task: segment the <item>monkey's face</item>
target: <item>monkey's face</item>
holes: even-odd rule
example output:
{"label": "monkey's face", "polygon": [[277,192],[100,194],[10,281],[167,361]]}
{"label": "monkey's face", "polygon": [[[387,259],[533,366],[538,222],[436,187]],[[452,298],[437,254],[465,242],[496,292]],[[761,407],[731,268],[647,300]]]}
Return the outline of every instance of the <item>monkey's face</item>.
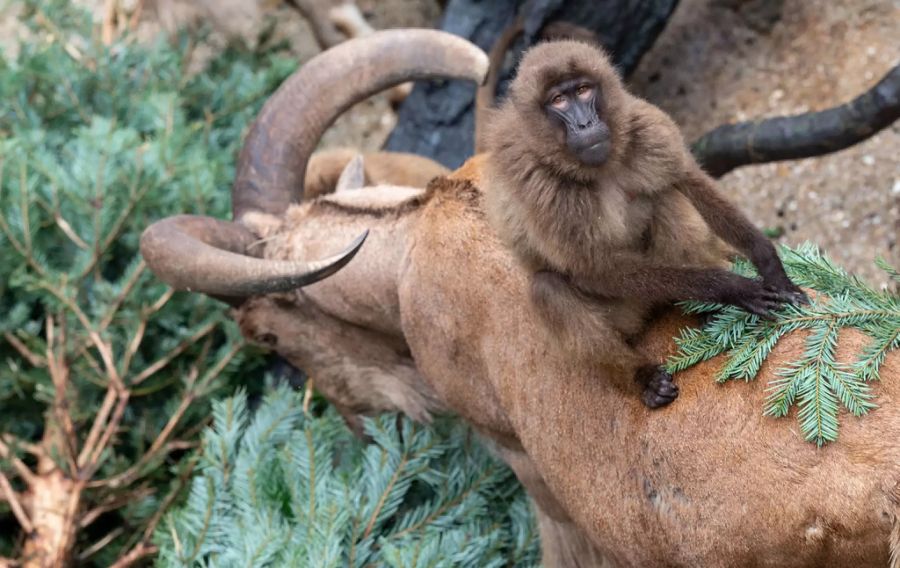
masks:
{"label": "monkey's face", "polygon": [[601,97],[599,85],[586,75],[556,82],[547,91],[544,104],[544,109],[547,115],[563,134],[567,150],[583,164],[589,166],[598,166],[606,162],[610,155],[611,145],[610,129],[599,112]]}

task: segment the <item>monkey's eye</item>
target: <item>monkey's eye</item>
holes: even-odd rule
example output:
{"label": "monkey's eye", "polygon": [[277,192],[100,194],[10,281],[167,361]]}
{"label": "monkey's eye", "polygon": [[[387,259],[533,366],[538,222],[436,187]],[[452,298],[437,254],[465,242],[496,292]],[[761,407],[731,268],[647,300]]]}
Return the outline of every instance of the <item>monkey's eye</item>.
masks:
{"label": "monkey's eye", "polygon": [[567,100],[565,96],[561,94],[557,94],[551,98],[550,104],[555,108],[560,109],[564,109],[567,104]]}
{"label": "monkey's eye", "polygon": [[591,95],[592,89],[590,85],[583,84],[579,86],[576,90],[576,94],[580,99],[585,99]]}

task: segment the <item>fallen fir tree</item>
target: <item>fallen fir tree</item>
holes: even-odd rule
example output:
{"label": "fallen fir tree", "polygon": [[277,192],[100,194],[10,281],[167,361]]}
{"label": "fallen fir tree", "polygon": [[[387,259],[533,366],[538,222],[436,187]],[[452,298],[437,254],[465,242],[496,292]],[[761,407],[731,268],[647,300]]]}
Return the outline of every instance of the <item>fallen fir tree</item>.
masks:
{"label": "fallen fir tree", "polygon": [[219,197],[233,176],[233,160],[244,128],[263,100],[295,64],[271,54],[230,51],[213,61],[205,74],[190,77],[185,73],[191,39],[145,47],[124,43],[105,48],[93,34],[89,15],[65,2],[30,2],[23,5],[23,20],[32,35],[15,60],[0,61],[0,247],[0,474],[0,558],[0,566],[127,565],[155,552],[148,539],[164,511],[180,497],[193,463],[192,451],[209,416],[211,395],[259,374],[260,357],[251,355],[216,303],[193,295],[178,294],[152,277],[137,251],[140,232],[153,218],[185,209],[223,214],[229,206]]}
{"label": "fallen fir tree", "polygon": [[324,403],[319,411],[304,413],[301,397],[283,387],[270,392],[251,417],[245,393],[214,404],[212,425],[204,434],[204,447],[186,506],[168,515],[158,528],[155,540],[160,548],[158,566],[397,566],[454,566],[491,567],[535,565],[539,559],[538,537],[526,496],[507,467],[487,452],[466,426],[445,419],[425,428],[395,414],[365,420],[365,430],[372,442],[366,445],[354,437],[335,410]]}

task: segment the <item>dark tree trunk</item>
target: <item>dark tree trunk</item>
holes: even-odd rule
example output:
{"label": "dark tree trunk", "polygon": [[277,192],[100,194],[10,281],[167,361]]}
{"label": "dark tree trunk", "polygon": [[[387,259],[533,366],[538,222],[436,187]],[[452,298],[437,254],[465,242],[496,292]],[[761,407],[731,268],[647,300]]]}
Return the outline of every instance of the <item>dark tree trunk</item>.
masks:
{"label": "dark tree trunk", "polygon": [[[611,53],[617,65],[625,75],[631,72],[662,30],[679,0],[532,0],[528,2],[517,0],[449,0],[440,29],[463,36],[488,51],[500,34],[521,13],[525,23],[525,34],[516,47],[521,49],[533,43],[542,27],[553,21],[563,21],[577,24],[595,32],[599,40]],[[398,123],[385,145],[386,150],[411,152],[432,158],[451,168],[457,168],[473,151],[475,86],[457,81],[443,82],[420,82],[399,109]],[[512,70],[511,63],[503,72],[507,79]],[[500,93],[505,89],[501,81]]]}

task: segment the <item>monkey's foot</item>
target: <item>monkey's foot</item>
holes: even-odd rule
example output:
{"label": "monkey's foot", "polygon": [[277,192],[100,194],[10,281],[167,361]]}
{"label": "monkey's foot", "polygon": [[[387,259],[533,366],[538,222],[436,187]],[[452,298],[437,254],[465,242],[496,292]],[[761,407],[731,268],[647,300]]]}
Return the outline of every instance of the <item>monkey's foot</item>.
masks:
{"label": "monkey's foot", "polygon": [[658,408],[669,404],[677,398],[678,394],[678,388],[673,381],[673,376],[660,366],[654,365],[648,365],[639,369],[636,373],[635,378],[644,388],[641,397],[642,402],[649,408]]}

